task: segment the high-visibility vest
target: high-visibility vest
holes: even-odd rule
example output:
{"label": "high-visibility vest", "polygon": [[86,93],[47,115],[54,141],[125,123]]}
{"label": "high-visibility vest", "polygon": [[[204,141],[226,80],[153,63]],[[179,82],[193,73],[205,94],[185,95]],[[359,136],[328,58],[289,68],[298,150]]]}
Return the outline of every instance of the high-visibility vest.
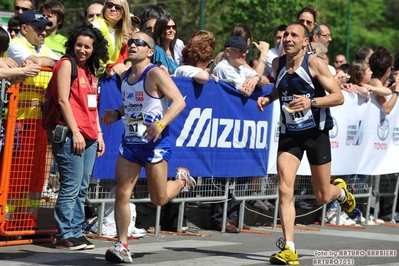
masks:
{"label": "high-visibility vest", "polygon": [[119,56],[121,48],[121,45],[116,46],[116,44],[109,40],[112,40],[112,37],[110,33],[109,28],[104,19],[100,17],[92,21],[92,24],[98,24],[99,26],[99,30],[107,41],[108,41],[107,47],[108,55],[109,59],[106,62],[100,61],[100,66],[104,67],[105,68],[108,64],[116,62]]}
{"label": "high-visibility vest", "polygon": [[[36,77],[29,77],[24,80],[23,84],[21,84],[18,96],[17,121],[18,120],[30,118],[41,118],[41,105],[43,104],[45,91],[47,87],[52,75],[52,71],[40,71]],[[31,44],[24,38],[17,37],[11,40],[11,42],[18,42],[24,45],[24,48],[31,52],[32,55],[51,58],[51,49],[44,45],[42,46],[39,55],[35,50]]]}

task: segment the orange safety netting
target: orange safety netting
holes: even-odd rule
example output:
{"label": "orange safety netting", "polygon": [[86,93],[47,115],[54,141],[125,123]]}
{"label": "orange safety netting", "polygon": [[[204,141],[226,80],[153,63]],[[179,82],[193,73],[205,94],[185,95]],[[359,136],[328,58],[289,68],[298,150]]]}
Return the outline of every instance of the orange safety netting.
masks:
{"label": "orange safety netting", "polygon": [[55,200],[51,196],[51,191],[44,189],[49,182],[56,183],[56,174],[50,174],[51,170],[52,156],[50,146],[47,140],[47,134],[41,125],[41,108],[44,100],[45,90],[52,73],[52,69],[43,69],[35,79],[28,79],[17,85],[12,85],[8,91],[10,95],[5,117],[5,144],[0,156],[0,167],[1,171],[0,182],[0,235],[8,237],[21,237],[29,235],[50,234],[57,232],[53,216]]}

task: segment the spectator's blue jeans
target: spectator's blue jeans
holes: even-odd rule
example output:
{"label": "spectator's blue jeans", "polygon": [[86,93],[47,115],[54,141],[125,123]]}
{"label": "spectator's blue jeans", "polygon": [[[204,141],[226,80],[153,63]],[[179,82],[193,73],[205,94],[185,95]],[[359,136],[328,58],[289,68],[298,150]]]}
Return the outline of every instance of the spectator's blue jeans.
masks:
{"label": "spectator's blue jeans", "polygon": [[77,154],[73,152],[73,145],[70,132],[69,131],[65,143],[59,144],[52,143],[53,151],[57,163],[60,176],[60,188],[55,210],[55,218],[59,232],[56,235],[58,241],[73,237],[79,238],[83,235],[82,230],[82,226],[85,220],[84,205],[96,154],[97,148],[97,141],[86,140],[86,148],[83,154]]}

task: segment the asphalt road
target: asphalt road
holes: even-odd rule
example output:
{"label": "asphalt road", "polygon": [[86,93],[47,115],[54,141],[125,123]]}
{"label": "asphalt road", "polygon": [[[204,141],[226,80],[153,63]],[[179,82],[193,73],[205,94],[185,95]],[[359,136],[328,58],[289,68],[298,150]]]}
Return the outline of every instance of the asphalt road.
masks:
{"label": "asphalt road", "polygon": [[[133,255],[133,265],[162,265],[186,266],[193,265],[224,265],[228,266],[249,265],[269,265],[269,256],[278,250],[274,243],[282,234],[280,229],[273,230],[267,227],[251,227],[251,231],[256,231],[260,233],[246,233],[242,232],[238,234],[221,233],[216,231],[199,231],[205,236],[187,236],[163,234],[156,236],[148,234],[143,238],[129,241],[129,245]],[[369,225],[362,229],[346,228],[339,228],[326,226],[322,228],[316,225],[311,225],[303,228],[312,230],[295,230],[296,238],[295,243],[299,253],[301,265],[380,265],[399,266],[399,226]],[[112,247],[113,242],[97,238],[92,240],[96,246],[94,250],[80,251],[67,251],[55,249],[53,243],[34,244],[14,246],[6,246],[0,247],[0,266],[14,265],[84,265],[88,266],[112,264],[105,261],[104,256],[106,249]],[[341,254],[340,256],[332,257],[334,255]]]}

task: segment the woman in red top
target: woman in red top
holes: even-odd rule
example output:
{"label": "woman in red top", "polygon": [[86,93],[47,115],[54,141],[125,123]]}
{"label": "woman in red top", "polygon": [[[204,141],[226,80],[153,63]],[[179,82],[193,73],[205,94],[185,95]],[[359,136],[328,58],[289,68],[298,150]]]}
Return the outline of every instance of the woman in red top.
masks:
{"label": "woman in red top", "polygon": [[55,218],[58,228],[56,248],[71,250],[94,248],[93,244],[85,238],[82,232],[82,225],[85,220],[84,205],[95,158],[102,155],[105,149],[98,117],[97,98],[97,84],[95,76],[95,68],[99,68],[100,60],[107,61],[106,41],[100,32],[90,24],[82,24],[71,29],[68,33],[69,37],[66,43],[66,53],[72,55],[76,62],[78,75],[71,85],[70,79],[72,72],[72,64],[68,58],[63,58],[56,63],[53,72],[53,78],[56,78],[58,101],[62,114],[62,121],[57,121],[59,125],[66,126],[66,137],[57,143],[52,140],[52,148],[58,167],[60,175],[60,188],[55,210]]}

